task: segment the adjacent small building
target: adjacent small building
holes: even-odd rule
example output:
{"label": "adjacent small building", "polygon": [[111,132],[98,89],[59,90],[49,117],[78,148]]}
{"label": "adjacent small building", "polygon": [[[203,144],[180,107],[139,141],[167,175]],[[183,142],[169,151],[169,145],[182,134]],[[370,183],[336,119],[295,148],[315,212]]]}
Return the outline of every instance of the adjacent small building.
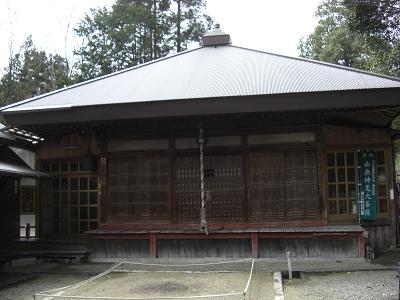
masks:
{"label": "adjacent small building", "polygon": [[[1,112],[11,129],[32,131],[44,139],[35,146],[36,158],[40,171],[50,174],[52,179],[41,178],[38,189],[37,216],[39,237],[89,237],[93,259],[147,257],[284,257],[287,251],[298,257],[364,257],[366,244],[371,248],[384,249],[397,244],[397,206],[395,186],[391,122],[400,114],[400,79],[326,63],[268,53],[231,45],[228,34],[218,31],[205,37],[200,48],[183,52],[4,107]],[[204,135],[199,139],[200,129]]]}
{"label": "adjacent small building", "polygon": [[[18,239],[22,236],[26,235],[28,229],[28,236],[35,236],[35,204],[36,178],[48,175],[32,169],[34,162],[34,154],[29,151],[25,150],[20,146],[25,146],[27,141],[25,136],[22,142],[20,137],[12,134],[8,134],[0,131],[0,201],[2,209],[0,211],[0,243]],[[4,125],[0,124],[0,130],[8,130]],[[26,226],[27,222],[29,224],[26,230]]]}

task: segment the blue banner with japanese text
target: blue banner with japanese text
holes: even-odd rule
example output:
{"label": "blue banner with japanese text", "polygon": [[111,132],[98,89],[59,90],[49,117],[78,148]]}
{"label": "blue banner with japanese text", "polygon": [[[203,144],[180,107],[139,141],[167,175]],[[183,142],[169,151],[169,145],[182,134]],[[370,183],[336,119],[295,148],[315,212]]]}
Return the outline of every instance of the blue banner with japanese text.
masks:
{"label": "blue banner with japanese text", "polygon": [[376,220],[376,178],[376,152],[367,150],[360,150],[358,153],[358,171],[359,189],[358,202],[359,214],[360,220]]}

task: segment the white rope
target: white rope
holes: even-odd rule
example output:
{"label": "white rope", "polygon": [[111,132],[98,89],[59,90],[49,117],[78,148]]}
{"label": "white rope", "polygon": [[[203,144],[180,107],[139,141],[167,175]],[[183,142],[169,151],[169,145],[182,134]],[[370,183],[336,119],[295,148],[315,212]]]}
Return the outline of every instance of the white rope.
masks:
{"label": "white rope", "polygon": [[255,263],[255,259],[252,259],[251,269],[250,270],[250,274],[245,288],[243,293],[244,297],[248,291],[250,284],[250,283],[252,279],[253,272]]}
{"label": "white rope", "polygon": [[[114,266],[99,274],[95,276],[85,280],[72,285],[66,286],[59,288],[45,291],[34,294],[34,298],[36,296],[50,296],[44,294],[51,293],[63,290],[70,288],[76,288],[93,281],[106,275],[110,273],[122,264],[122,262],[119,262]],[[56,297],[56,295],[51,295],[52,297]]]}
{"label": "white rope", "polygon": [[[219,262],[215,262],[194,264],[180,264],[176,265],[172,264],[150,264],[135,262],[120,262],[116,264],[116,265],[97,275],[88,279],[75,284],[55,289],[45,291],[34,294],[34,299],[39,296],[42,297],[58,298],[69,299],[82,299],[105,300],[167,300],[172,299],[194,299],[215,298],[235,296],[245,296],[248,291],[252,277],[254,266],[255,260],[252,258],[246,258],[248,259],[235,260]],[[61,291],[70,288],[77,288],[81,286],[91,282],[104,276],[112,272],[120,266],[124,264],[138,265],[159,266],[179,267],[186,266],[202,266],[224,264],[241,262],[245,262],[247,261],[252,261],[249,277],[245,288],[243,292],[233,292],[220,294],[216,294],[192,296],[183,296],[155,297],[136,298],[120,297],[115,297],[93,296],[75,296],[71,295],[51,294],[52,293]]]}
{"label": "white rope", "polygon": [[205,198],[204,179],[204,156],[203,152],[204,142],[204,137],[203,128],[200,128],[199,138],[200,150],[200,167],[201,193],[201,208],[204,208],[205,206]]}
{"label": "white rope", "polygon": [[232,293],[218,294],[203,295],[193,296],[179,296],[175,297],[171,296],[167,297],[156,297],[138,298],[116,297],[94,296],[77,296],[57,295],[45,294],[35,295],[40,296],[57,298],[72,299],[85,299],[108,300],[158,300],[181,299],[187,299],[216,298],[223,297],[238,296],[244,294],[241,292],[230,292]]}
{"label": "white rope", "polygon": [[199,136],[200,154],[200,180],[201,198],[200,219],[200,227],[208,236],[208,228],[206,216],[206,212],[205,203],[206,199],[205,190],[205,185],[204,162],[204,153],[203,153],[205,141],[204,135],[203,128],[200,128]]}

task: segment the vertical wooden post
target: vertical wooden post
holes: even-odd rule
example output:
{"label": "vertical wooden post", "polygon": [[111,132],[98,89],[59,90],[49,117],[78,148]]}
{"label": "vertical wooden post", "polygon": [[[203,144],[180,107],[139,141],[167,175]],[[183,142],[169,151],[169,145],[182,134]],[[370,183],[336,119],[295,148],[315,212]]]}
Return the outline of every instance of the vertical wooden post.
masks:
{"label": "vertical wooden post", "polygon": [[99,211],[101,212],[101,216],[100,217],[101,223],[105,223],[107,220],[108,213],[107,192],[107,158],[105,157],[101,157],[100,160],[100,173],[99,171],[100,179],[100,190],[99,201],[100,207]]}
{"label": "vertical wooden post", "polygon": [[169,177],[169,219],[170,223],[174,224],[177,223],[176,216],[176,208],[175,187],[175,159],[174,155],[175,149],[175,140],[174,136],[170,136],[169,139],[169,173],[168,171]]}
{"label": "vertical wooden post", "polygon": [[[359,258],[365,257],[365,251],[366,239],[368,236],[368,232],[363,232],[364,233],[360,233],[358,239],[358,245],[359,247],[358,252]],[[366,235],[364,234],[366,233]]]}
{"label": "vertical wooden post", "polygon": [[157,258],[157,240],[156,235],[155,233],[151,233],[149,234],[150,250],[150,254],[152,258]]}
{"label": "vertical wooden post", "polygon": [[[390,244],[399,247],[400,243],[399,220],[399,207],[398,202],[399,200],[398,189],[396,181],[395,158],[395,152],[393,149],[393,143],[392,134],[391,130],[387,130],[386,139],[387,137],[387,151],[385,151],[385,167],[388,180],[387,181],[387,192],[389,196],[388,210],[390,213],[392,221],[390,236]],[[393,192],[390,192],[392,188]]]}
{"label": "vertical wooden post", "polygon": [[258,258],[258,233],[253,233],[251,234],[252,246],[252,254],[253,258]]}
{"label": "vertical wooden post", "polygon": [[328,214],[327,191],[327,184],[326,186],[327,178],[326,176],[327,172],[326,154],[324,150],[326,144],[325,140],[326,130],[323,126],[323,123],[320,123],[317,133],[316,139],[318,143],[316,148],[317,160],[317,169],[319,181],[318,183],[320,188],[319,189],[319,196],[320,214],[321,220],[325,221],[326,225],[328,222]]}
{"label": "vertical wooden post", "polygon": [[241,134],[241,144],[242,174],[243,185],[244,191],[242,205],[242,219],[244,223],[248,223],[249,221],[249,184],[248,180],[249,176],[248,171],[249,173],[249,169],[248,165],[249,161],[247,146],[247,133],[244,129]]}

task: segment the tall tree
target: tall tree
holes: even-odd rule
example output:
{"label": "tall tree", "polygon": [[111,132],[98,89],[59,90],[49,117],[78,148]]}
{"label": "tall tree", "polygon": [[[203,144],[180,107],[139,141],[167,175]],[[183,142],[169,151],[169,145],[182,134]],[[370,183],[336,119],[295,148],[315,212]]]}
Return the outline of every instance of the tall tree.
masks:
{"label": "tall tree", "polygon": [[199,41],[201,36],[212,25],[212,20],[203,13],[206,4],[205,0],[118,0],[110,9],[104,8],[93,10],[85,16],[75,31],[83,40],[83,44],[76,52],[79,59],[77,80],[79,81],[103,75],[165,56],[175,50],[179,52],[187,48],[187,44],[193,41]]}
{"label": "tall tree", "polygon": [[174,29],[172,33],[172,38],[174,41],[176,53],[187,49],[188,43],[193,42],[200,41],[201,37],[209,30],[210,30],[213,23],[212,18],[204,13],[203,11],[206,6],[206,0],[173,0],[175,9],[171,10],[171,17]]}
{"label": "tall tree", "polygon": [[343,0],[343,5],[350,11],[350,20],[349,24],[351,29],[368,35],[379,36],[388,41],[397,41],[400,37],[400,0]]}
{"label": "tall tree", "polygon": [[0,105],[4,105],[35,96],[60,88],[70,84],[69,72],[66,60],[62,57],[58,55],[47,55],[45,51],[41,51],[37,50],[32,41],[32,37],[30,35],[22,46],[19,52],[10,58],[8,66],[5,73],[0,80]]}
{"label": "tall tree", "polygon": [[372,33],[356,29],[356,22],[355,17],[357,14],[354,6],[356,2],[365,2],[360,0],[325,0],[318,8],[316,14],[319,20],[314,32],[304,39],[300,40],[299,47],[301,56],[304,57],[343,65],[396,76],[400,76],[399,53],[400,48],[396,35],[392,35],[395,39],[387,39],[381,34],[382,28]]}

